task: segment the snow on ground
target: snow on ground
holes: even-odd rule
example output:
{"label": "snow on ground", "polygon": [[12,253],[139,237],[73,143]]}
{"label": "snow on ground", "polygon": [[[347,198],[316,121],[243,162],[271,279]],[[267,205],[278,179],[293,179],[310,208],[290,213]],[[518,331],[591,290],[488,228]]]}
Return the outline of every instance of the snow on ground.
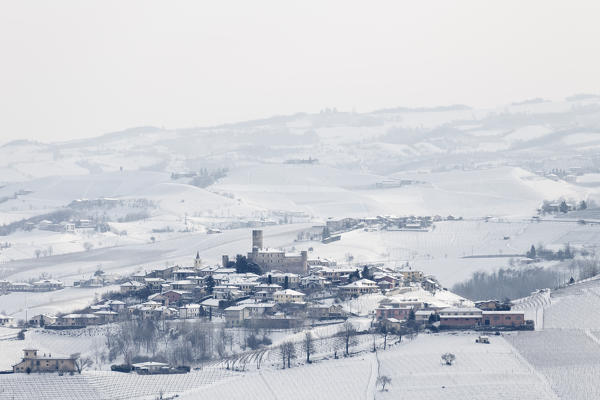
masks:
{"label": "snow on ground", "polygon": [[547,329],[540,332],[524,332],[507,336],[507,340],[535,367],[537,371],[545,376],[561,399],[591,399],[600,397],[600,390],[595,379],[600,371],[600,348],[597,337],[591,335],[584,330],[574,329]]}
{"label": "snow on ground", "polygon": [[[11,280],[37,278],[44,272],[67,283],[86,277],[90,277],[100,266],[104,272],[117,273],[132,272],[137,269],[149,271],[168,264],[190,265],[198,250],[204,262],[211,264],[220,264],[222,254],[236,255],[251,250],[251,229],[227,230],[220,234],[190,233],[153,243],[149,242],[105,248],[100,248],[82,252],[44,257],[39,259],[8,262],[0,265],[0,272],[4,271],[5,279]],[[310,228],[312,224],[288,224],[263,228],[265,244],[271,247],[290,247],[295,245],[303,249],[309,246],[305,243],[294,243],[298,231]]]}
{"label": "snow on ground", "polygon": [[55,314],[60,312],[65,313],[86,307],[90,305],[95,297],[99,297],[104,293],[110,291],[119,291],[119,286],[107,286],[100,288],[79,288],[67,287],[61,290],[45,292],[15,292],[0,296],[0,310],[17,319],[25,319],[25,316],[31,317],[41,313],[46,313]]}
{"label": "snow on ground", "polygon": [[[365,353],[348,359],[319,361],[311,365],[304,365],[284,370],[262,369],[206,388],[196,389],[183,395],[182,399],[203,398],[215,398],[240,399],[244,398],[287,399],[323,398],[332,399],[396,399],[400,398],[423,399],[445,398],[450,399],[556,399],[549,386],[513,348],[501,337],[493,337],[490,345],[475,344],[476,334],[462,333],[455,335],[451,334],[419,335],[414,341],[407,340],[377,353]],[[391,376],[392,384],[387,392],[378,392],[375,383],[378,374]],[[440,355],[448,351],[453,352],[458,358],[453,366],[441,365]]]}
{"label": "snow on ground", "polygon": [[55,374],[22,374],[0,375],[0,399],[41,399],[45,400],[72,399],[87,399],[91,400],[110,399],[156,399],[162,391],[165,394],[179,393],[206,386],[236,375],[222,368],[206,367],[201,370],[183,374],[142,376],[142,375],[103,371],[85,371],[81,374],[59,376]]}
{"label": "snow on ground", "polygon": [[535,294],[520,301],[516,308],[528,311],[537,310],[542,320],[541,330],[537,327],[535,332],[522,332],[506,335],[507,339],[540,373],[544,375],[561,398],[568,399],[585,399],[598,398],[600,394],[595,378],[600,371],[600,319],[597,311],[600,304],[600,280],[594,278],[554,291]]}
{"label": "snow on ground", "polygon": [[371,262],[382,262],[400,267],[408,261],[412,268],[433,275],[445,286],[450,287],[455,283],[469,278],[472,273],[481,270],[489,271],[502,267],[508,267],[510,258],[462,258],[476,255],[500,255],[523,254],[533,245],[543,244],[548,247],[561,247],[568,243],[572,246],[600,246],[600,226],[585,225],[553,219],[535,223],[521,219],[499,219],[488,222],[482,220],[448,221],[434,223],[435,228],[428,232],[388,231],[367,232],[360,230],[343,233],[341,240],[327,244],[310,242],[314,250],[312,256],[330,258],[343,262],[350,253],[354,258],[353,262],[360,268],[362,263]]}
{"label": "snow on ground", "polygon": [[[39,350],[41,355],[44,353],[64,356],[68,356],[75,353],[80,353],[84,357],[91,357],[95,362],[93,369],[102,368],[101,361],[95,357],[94,350],[103,350],[105,341],[104,333],[111,327],[107,326],[92,327],[74,330],[58,330],[28,329],[23,340],[15,340],[13,336],[11,340],[4,339],[0,335],[0,370],[12,370],[12,365],[21,360],[24,348],[34,348]],[[12,334],[14,337],[20,331],[16,328],[11,328]],[[6,332],[7,336],[11,333]]]}
{"label": "snow on ground", "polygon": [[[530,399],[556,399],[555,395],[543,378],[538,375],[501,336],[491,336],[489,345],[474,343],[478,334],[470,333],[419,335],[415,340],[396,346],[392,350],[379,352],[380,367],[379,374],[391,377],[392,383],[388,392],[376,392],[376,399]],[[447,352],[455,353],[456,361],[452,366],[442,365],[440,356]]]}
{"label": "snow on ground", "polygon": [[411,287],[410,290],[403,291],[397,294],[393,291],[385,295],[381,294],[369,294],[349,299],[341,303],[345,311],[357,315],[365,317],[373,315],[375,310],[383,300],[398,301],[417,301],[427,303],[433,306],[446,306],[450,307],[459,306],[473,307],[473,302],[449,291],[444,290],[438,291],[434,294],[419,287]]}
{"label": "snow on ground", "polygon": [[376,362],[373,354],[368,354],[350,359],[326,361],[311,365],[282,370],[263,370],[251,373],[204,388],[194,390],[179,397],[182,399],[214,398],[218,399],[274,399],[362,399],[370,398],[371,381],[376,371]]}

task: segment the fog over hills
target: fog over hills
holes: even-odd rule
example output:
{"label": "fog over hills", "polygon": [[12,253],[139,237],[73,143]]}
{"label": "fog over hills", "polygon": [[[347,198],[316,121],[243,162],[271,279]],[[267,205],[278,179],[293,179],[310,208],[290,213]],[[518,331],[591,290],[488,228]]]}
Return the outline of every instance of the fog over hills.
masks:
{"label": "fog over hills", "polygon": [[[95,248],[147,244],[189,235],[206,235],[207,231],[287,223],[321,223],[329,218],[426,215],[465,217],[531,218],[544,200],[565,199],[574,202],[596,199],[600,182],[600,96],[579,95],[557,102],[534,99],[490,109],[475,109],[462,105],[432,108],[391,108],[365,113],[343,112],[328,108],[315,115],[305,113],[203,128],[175,129],[139,127],[88,139],[54,143],[19,140],[0,146],[0,210],[2,229],[0,240],[12,243],[0,252],[0,261],[34,258],[38,249],[52,255],[82,252],[84,243],[89,242]],[[83,219],[102,224],[102,232],[69,234],[38,229],[41,221],[57,223]]]}

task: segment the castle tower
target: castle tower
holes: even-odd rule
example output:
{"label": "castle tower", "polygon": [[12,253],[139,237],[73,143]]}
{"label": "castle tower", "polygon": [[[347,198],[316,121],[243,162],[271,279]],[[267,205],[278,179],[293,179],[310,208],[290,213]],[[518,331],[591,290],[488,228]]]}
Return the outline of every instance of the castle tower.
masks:
{"label": "castle tower", "polygon": [[263,231],[261,230],[253,230],[252,233],[252,249],[262,249],[263,247]]}

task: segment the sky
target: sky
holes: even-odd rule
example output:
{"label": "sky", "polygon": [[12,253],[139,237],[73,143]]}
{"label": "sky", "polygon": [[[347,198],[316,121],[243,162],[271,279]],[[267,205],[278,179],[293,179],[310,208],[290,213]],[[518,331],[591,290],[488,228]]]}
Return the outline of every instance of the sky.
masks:
{"label": "sky", "polygon": [[0,144],[12,140],[60,141],[94,136],[137,126],[180,128],[211,125],[299,112],[316,112],[325,108],[361,112],[396,106],[408,107],[465,104],[477,107],[490,107],[536,97],[557,100],[576,93],[600,93],[600,54],[598,50],[600,2],[594,1],[419,1],[284,1],[256,0],[252,1],[54,0],[0,0]]}

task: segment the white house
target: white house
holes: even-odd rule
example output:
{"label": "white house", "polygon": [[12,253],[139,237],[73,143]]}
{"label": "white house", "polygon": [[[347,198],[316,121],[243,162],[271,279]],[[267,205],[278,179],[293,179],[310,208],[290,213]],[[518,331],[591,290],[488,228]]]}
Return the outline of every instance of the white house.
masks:
{"label": "white house", "polygon": [[305,294],[291,289],[284,289],[286,290],[277,291],[273,293],[273,298],[275,302],[280,303],[303,303],[305,296]]}

